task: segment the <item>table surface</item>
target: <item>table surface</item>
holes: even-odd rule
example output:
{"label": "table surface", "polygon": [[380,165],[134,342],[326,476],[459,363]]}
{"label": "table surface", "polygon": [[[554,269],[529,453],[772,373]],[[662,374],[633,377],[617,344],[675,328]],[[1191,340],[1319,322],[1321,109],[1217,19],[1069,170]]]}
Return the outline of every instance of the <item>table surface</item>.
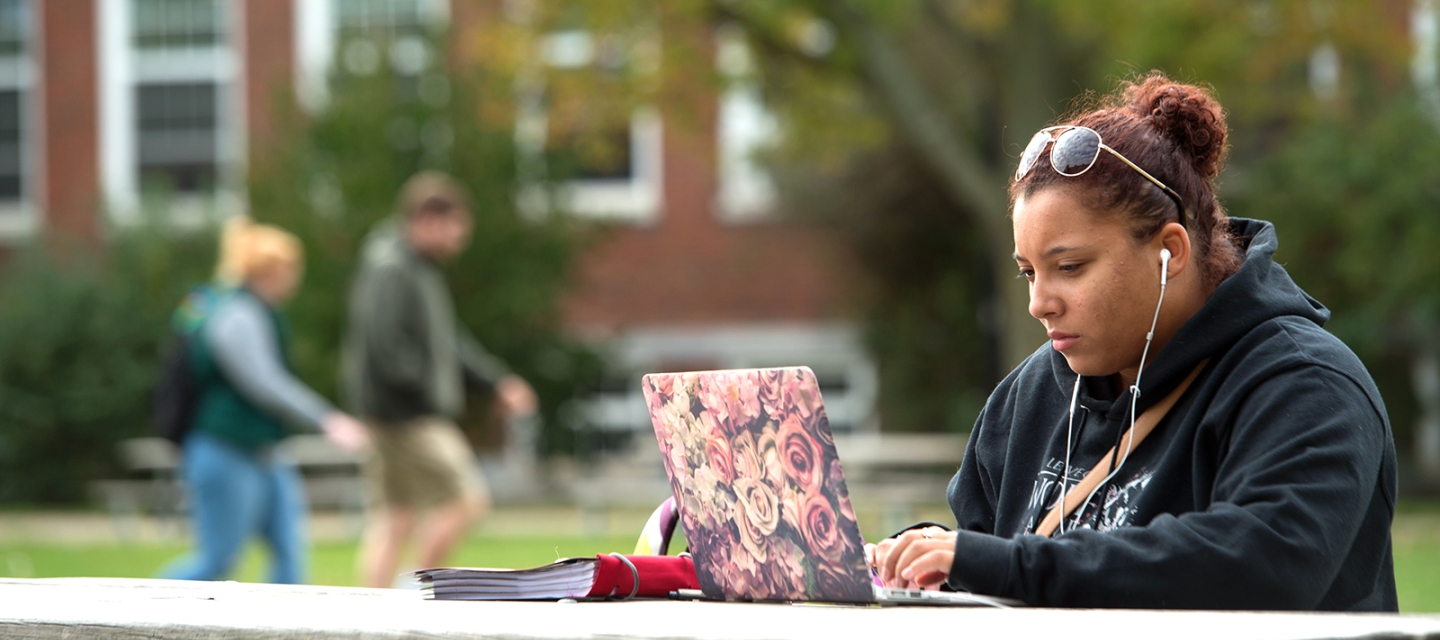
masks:
{"label": "table surface", "polygon": [[1268,638],[1440,638],[1440,616],[1089,610],[876,607],[652,601],[556,603],[552,602],[427,602],[418,591],[214,582],[87,578],[0,579],[0,637],[39,638],[503,638],[508,640],[574,638],[691,638],[698,639],[881,638],[1026,637],[1111,640],[1127,638]]}

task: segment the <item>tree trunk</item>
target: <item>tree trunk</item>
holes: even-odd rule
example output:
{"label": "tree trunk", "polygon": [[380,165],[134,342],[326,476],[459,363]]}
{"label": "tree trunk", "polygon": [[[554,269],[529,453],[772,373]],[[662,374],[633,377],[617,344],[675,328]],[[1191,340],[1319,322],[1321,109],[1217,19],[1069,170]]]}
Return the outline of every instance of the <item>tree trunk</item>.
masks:
{"label": "tree trunk", "polygon": [[1045,339],[1039,325],[1028,314],[1028,293],[1012,275],[1015,271],[1009,256],[1014,247],[1003,173],[989,166],[922,81],[915,64],[889,34],[851,7],[837,2],[835,14],[839,27],[853,37],[860,51],[865,81],[872,87],[899,134],[934,171],[958,206],[974,213],[986,237],[992,256],[993,291],[996,297],[994,320],[999,328],[1002,375],[1032,353]]}

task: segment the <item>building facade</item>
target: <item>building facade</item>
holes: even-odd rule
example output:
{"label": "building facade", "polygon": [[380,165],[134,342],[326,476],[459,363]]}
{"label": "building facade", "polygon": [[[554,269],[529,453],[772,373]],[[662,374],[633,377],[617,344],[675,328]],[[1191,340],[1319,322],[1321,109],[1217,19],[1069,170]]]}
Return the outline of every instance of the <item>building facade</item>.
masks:
{"label": "building facade", "polygon": [[[164,186],[176,221],[243,212],[246,171],[266,161],[277,135],[276,95],[291,96],[307,109],[324,109],[326,73],[335,64],[365,64],[365,47],[340,46],[357,33],[382,29],[398,35],[448,24],[459,56],[487,20],[511,20],[498,0],[0,0],[0,242],[15,243],[43,231],[97,242],[107,223],[122,223],[140,214],[151,186]],[[589,422],[603,430],[649,429],[637,377],[645,371],[806,364],[821,377],[836,429],[874,429],[876,373],[855,325],[845,319],[835,253],[818,230],[780,215],[770,180],[749,156],[776,132],[753,84],[743,80],[754,72],[741,41],[721,27],[700,36],[713,45],[718,72],[739,80],[684,104],[659,103],[634,110],[619,164],[570,181],[559,191],[569,214],[607,220],[618,228],[582,258],[573,290],[563,305],[565,325],[607,353],[614,379],[588,405]],[[592,65],[599,49],[589,33],[559,32],[542,37],[536,54],[541,63],[561,68]],[[543,144],[546,114],[521,103],[515,131],[519,144]]]}

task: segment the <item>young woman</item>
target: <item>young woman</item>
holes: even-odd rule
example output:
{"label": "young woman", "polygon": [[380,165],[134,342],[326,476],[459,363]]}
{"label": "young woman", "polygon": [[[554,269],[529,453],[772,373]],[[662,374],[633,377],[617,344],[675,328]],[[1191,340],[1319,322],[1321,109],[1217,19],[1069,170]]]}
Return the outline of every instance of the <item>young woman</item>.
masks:
{"label": "young woman", "polygon": [[368,441],[362,424],[336,409],[293,376],[288,359],[288,326],[278,309],[295,295],[303,272],[303,254],[297,238],[278,227],[254,224],[246,217],[229,222],[222,235],[213,308],[183,309],[202,315],[188,344],[199,393],[193,423],[183,443],[183,478],[188,490],[197,549],[191,556],[176,560],[162,570],[161,577],[196,580],[222,579],[229,573],[250,536],[261,536],[271,550],[270,582],[299,583],[303,580],[306,552],[304,491],[294,466],[274,453],[274,446],[289,434],[285,423],[321,431],[345,449],[358,450]]}
{"label": "young woman", "polygon": [[1227,218],[1216,197],[1215,179],[1223,165],[1227,132],[1221,107],[1204,89],[1173,82],[1156,72],[1110,96],[1104,106],[1037,133],[1024,152],[1010,188],[1017,266],[1030,287],[1030,313],[1044,325],[1051,340],[999,384],[977,421],[963,462],[947,493],[959,530],[921,525],[877,545],[873,560],[887,585],[954,588],[1015,598],[1040,606],[1396,611],[1397,607],[1389,531],[1396,493],[1395,451],[1384,405],[1368,371],[1347,347],[1320,327],[1330,315],[1275,263],[1276,230],[1263,221]]}

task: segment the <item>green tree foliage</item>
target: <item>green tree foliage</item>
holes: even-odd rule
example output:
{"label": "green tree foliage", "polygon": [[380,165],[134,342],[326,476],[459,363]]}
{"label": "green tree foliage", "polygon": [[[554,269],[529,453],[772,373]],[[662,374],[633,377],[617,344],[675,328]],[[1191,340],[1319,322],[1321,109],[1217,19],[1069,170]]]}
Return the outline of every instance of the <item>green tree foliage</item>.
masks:
{"label": "green tree foliage", "polygon": [[[282,142],[252,167],[248,195],[252,217],[296,232],[305,246],[307,271],[302,289],[286,310],[294,326],[293,357],[301,379],[334,400],[346,298],[359,247],[371,227],[391,214],[401,184],[419,169],[447,170],[465,184],[474,200],[475,234],[472,247],[447,269],[459,316],[484,343],[534,385],[541,401],[543,450],[573,451],[576,413],[564,408],[598,376],[599,360],[592,352],[561,337],[555,308],[584,235],[563,216],[541,215],[525,220],[513,209],[516,163],[512,124],[479,116],[488,103],[513,104],[510,94],[481,95],[484,69],[448,70],[440,43],[428,42],[425,70],[403,75],[384,62],[365,73],[337,72],[331,83],[327,108],[308,116],[290,112]],[[114,445],[122,438],[154,434],[149,421],[149,395],[158,373],[157,357],[168,331],[168,316],[186,289],[210,280],[217,231],[213,226],[181,232],[164,223],[165,194],[150,194],[145,223],[113,228],[102,251],[55,251],[45,242],[25,249],[4,268],[0,290],[0,502],[71,503],[83,500],[88,481],[117,476]],[[484,398],[475,398],[471,421],[482,443],[497,440]],[[394,50],[381,41],[376,50]]]}
{"label": "green tree foliage", "polygon": [[158,373],[157,359],[170,310],[188,285],[203,280],[213,259],[212,242],[166,236],[149,224],[116,231],[104,256],[96,257],[43,245],[26,248],[8,265],[0,284],[0,470],[0,503],[71,503],[84,500],[87,481],[116,476],[115,445],[121,438],[153,434],[149,421],[149,394]]}
{"label": "green tree foliage", "polygon": [[[834,190],[827,180],[806,189],[806,209],[816,222],[845,240],[861,277],[852,281],[851,294],[855,296],[867,344],[878,357],[880,389],[879,408],[886,429],[901,431],[965,431],[971,427],[987,395],[983,384],[998,367],[999,354],[984,325],[993,316],[984,309],[994,298],[987,289],[990,279],[974,275],[989,269],[982,238],[973,232],[973,222],[957,214],[944,193],[933,181],[913,179],[928,170],[901,146],[866,155],[847,171],[850,178],[868,185],[864,191]],[[874,216],[875,211],[898,212],[889,216]]]}
{"label": "green tree foliage", "polygon": [[[471,247],[446,271],[460,316],[484,344],[534,385],[541,400],[544,450],[572,450],[573,426],[563,406],[583,391],[601,367],[595,354],[561,336],[556,307],[584,235],[569,218],[558,215],[520,216],[514,207],[517,159],[512,125],[481,117],[487,101],[511,102],[510,94],[481,95],[486,68],[446,69],[443,42],[426,43],[428,67],[419,73],[399,73],[391,63],[358,72],[342,65],[332,77],[328,105],[313,116],[297,119],[274,164],[257,171],[249,186],[252,216],[297,232],[308,250],[305,286],[287,310],[296,328],[293,355],[303,378],[328,396],[335,397],[339,347],[344,329],[349,283],[366,233],[394,213],[395,198],[405,180],[418,171],[432,169],[450,173],[466,186],[474,204],[475,230]],[[488,424],[485,397],[471,401],[473,422]],[[396,50],[380,40],[379,51]],[[488,443],[495,434],[476,435]]]}
{"label": "green tree foliage", "polygon": [[[986,393],[999,375],[1043,341],[1025,310],[1025,289],[1012,276],[1005,183],[1029,134],[1117,81],[1158,67],[1180,80],[1211,85],[1229,113],[1233,154],[1221,186],[1234,214],[1278,219],[1284,256],[1367,233],[1368,212],[1388,212],[1390,229],[1407,229],[1434,208],[1422,170],[1408,176],[1365,174],[1365,167],[1337,162],[1321,166],[1322,143],[1386,155],[1365,132],[1405,94],[1408,83],[1410,2],[1347,2],[1328,0],[1194,0],[1140,3],[1123,0],[698,0],[675,3],[599,0],[579,12],[555,8],[575,3],[544,3],[556,15],[602,28],[609,16],[651,12],[667,32],[666,46],[694,47],[693,40],[668,37],[676,24],[740,29],[758,58],[765,99],[780,121],[783,134],[766,156],[787,188],[790,210],[830,222],[861,267],[858,299],[882,370],[882,422],[887,429],[948,429],[964,423],[952,409]],[[1335,329],[1351,341],[1379,331],[1397,306],[1377,299],[1371,288],[1344,285],[1357,276],[1350,265],[1386,245],[1379,239],[1356,243],[1351,261],[1306,260],[1291,271],[1336,311]],[[1346,191],[1351,221],[1303,214],[1309,205],[1260,194],[1265,184],[1286,193],[1307,190],[1302,181],[1280,179],[1307,161],[1322,186],[1296,198]],[[662,78],[699,74],[713,72],[713,60],[693,52],[667,55]],[[1386,396],[1404,399],[1410,392],[1403,375],[1383,383]],[[974,335],[993,345],[993,366],[968,342]],[[1328,60],[1337,62],[1332,86],[1315,80]],[[1405,271],[1425,269],[1425,260],[1400,265],[1377,259]],[[1422,233],[1401,246],[1431,246]],[[553,26],[543,16],[532,25],[540,32]]]}
{"label": "green tree foliage", "polygon": [[1350,122],[1334,116],[1318,117],[1298,128],[1275,153],[1258,162],[1231,199],[1232,211],[1273,221],[1282,235],[1278,258],[1301,286],[1332,309],[1333,320],[1327,327],[1358,351],[1380,383],[1399,442],[1406,445],[1417,414],[1409,376],[1415,357],[1436,350],[1440,313],[1440,193],[1440,133],[1411,96],[1404,94],[1369,117]]}

